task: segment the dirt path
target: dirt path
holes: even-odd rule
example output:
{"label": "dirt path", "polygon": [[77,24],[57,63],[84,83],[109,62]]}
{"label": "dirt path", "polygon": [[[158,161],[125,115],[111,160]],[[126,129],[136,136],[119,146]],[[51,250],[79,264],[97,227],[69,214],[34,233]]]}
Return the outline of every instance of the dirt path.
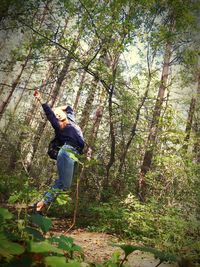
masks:
{"label": "dirt path", "polygon": [[[120,251],[122,254],[122,250],[112,246],[112,243],[119,243],[117,237],[105,233],[89,232],[85,230],[81,229],[76,229],[64,235],[70,236],[74,239],[74,243],[81,246],[84,252],[86,262],[91,262],[100,263],[105,261],[111,258],[112,254],[116,251]],[[138,251],[135,252],[128,256],[128,262],[131,267],[155,267],[159,262],[159,260],[154,259],[154,257],[150,254],[145,253]],[[66,227],[63,231],[63,226],[66,222],[62,221],[56,222],[54,220],[54,228],[51,232],[56,235],[63,235],[66,229]],[[163,267],[179,267],[175,264],[163,263],[158,266]]]}

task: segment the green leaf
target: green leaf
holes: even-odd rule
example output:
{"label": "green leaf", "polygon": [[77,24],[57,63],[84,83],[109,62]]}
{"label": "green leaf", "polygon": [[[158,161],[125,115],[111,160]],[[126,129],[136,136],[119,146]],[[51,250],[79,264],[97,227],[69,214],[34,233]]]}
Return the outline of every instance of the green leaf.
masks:
{"label": "green leaf", "polygon": [[0,233],[0,255],[7,258],[11,258],[13,254],[14,255],[19,255],[23,253],[25,249],[24,248],[24,247],[16,243],[9,241],[3,233]]}
{"label": "green leaf", "polygon": [[17,199],[18,201],[21,196],[21,192],[17,194],[16,190],[13,194],[12,196],[11,194],[8,200],[9,201],[7,202],[12,204],[17,202]]}
{"label": "green leaf", "polygon": [[118,267],[120,264],[120,259],[121,253],[119,251],[115,251],[112,255],[110,259],[103,263],[105,264],[102,266],[114,267]]}
{"label": "green leaf", "polygon": [[68,263],[67,262],[66,267],[81,267],[81,263],[76,261],[72,261]]}
{"label": "green leaf", "polygon": [[80,164],[84,164],[81,162],[80,161],[77,156],[77,154],[72,152],[71,150],[64,148],[62,149],[65,150],[69,155],[69,157],[75,161],[80,163]]}
{"label": "green leaf", "polygon": [[8,210],[4,208],[0,208],[0,217],[1,215],[4,220],[11,219],[13,216]]}
{"label": "green leaf", "polygon": [[48,239],[49,241],[54,243],[58,243],[58,248],[62,249],[69,252],[73,252],[77,251],[78,252],[82,252],[82,248],[79,246],[74,244],[74,242],[73,238],[64,236],[63,235],[59,237],[53,237]]}
{"label": "green leaf", "polygon": [[66,259],[65,257],[53,256],[47,256],[49,257],[45,257],[45,260],[46,266],[51,267],[59,267],[57,266],[62,267],[81,267],[81,263],[76,261],[73,261],[66,263]]}
{"label": "green leaf", "polygon": [[133,252],[140,249],[137,249],[140,247],[136,246],[123,244],[118,244],[120,245],[113,245],[119,247],[124,251],[126,257],[132,253]]}
{"label": "green leaf", "polygon": [[171,261],[175,262],[177,261],[177,257],[174,255],[170,253],[166,252],[159,251],[153,248],[143,247],[130,245],[122,244],[120,245],[113,245],[119,247],[124,251],[126,257],[133,252],[137,250],[150,253],[154,255],[155,258],[160,260],[162,262],[167,261],[165,262]]}
{"label": "green leaf", "polygon": [[60,243],[61,241],[65,241],[71,244],[72,246],[74,239],[72,237],[68,237],[63,235],[56,237],[55,236],[48,238],[49,241],[53,243]]}
{"label": "green leaf", "polygon": [[56,199],[56,201],[57,201],[59,205],[65,205],[69,200],[69,196],[65,193],[66,194],[61,193],[61,195],[60,193]]}
{"label": "green leaf", "polygon": [[112,255],[111,257],[111,261],[114,263],[119,263],[121,254],[119,251],[115,251]]}
{"label": "green leaf", "polygon": [[194,243],[194,248],[199,251],[200,251],[200,241],[198,241]]}
{"label": "green leaf", "polygon": [[64,267],[68,266],[66,264],[66,258],[62,256],[63,257],[55,256],[47,256],[49,257],[45,257],[45,262],[47,266],[52,267]]}
{"label": "green leaf", "polygon": [[33,236],[34,239],[38,241],[41,241],[45,239],[42,235],[41,232],[34,228],[30,227],[26,227],[24,230],[24,231]]}
{"label": "green leaf", "polygon": [[79,245],[75,245],[75,243],[72,248],[72,251],[76,252],[74,251],[78,252],[82,252],[83,250]]}
{"label": "green leaf", "polygon": [[175,255],[168,252],[164,252],[156,250],[157,249],[153,249],[148,251],[150,252],[155,255],[153,256],[157,259],[158,259],[163,262],[165,261],[166,262],[176,262],[178,259],[176,255],[175,257]]}
{"label": "green leaf", "polygon": [[44,233],[48,232],[48,231],[50,228],[52,224],[51,220],[50,219],[39,214],[34,214],[32,215],[31,215],[30,219],[32,223],[33,223],[40,227],[41,229]]}
{"label": "green leaf", "polygon": [[39,242],[30,241],[29,244],[29,252],[40,253],[45,253],[52,252],[60,254],[63,254],[62,250],[59,249],[51,244],[46,240],[45,241]]}
{"label": "green leaf", "polygon": [[30,257],[30,255],[23,254],[21,257],[15,257],[11,259],[13,260],[9,261],[9,263],[4,266],[8,267],[27,267],[34,266],[36,264],[35,260]]}
{"label": "green leaf", "polygon": [[77,161],[78,163],[79,160],[75,154],[71,152],[67,152],[71,155],[68,156],[75,161]]}

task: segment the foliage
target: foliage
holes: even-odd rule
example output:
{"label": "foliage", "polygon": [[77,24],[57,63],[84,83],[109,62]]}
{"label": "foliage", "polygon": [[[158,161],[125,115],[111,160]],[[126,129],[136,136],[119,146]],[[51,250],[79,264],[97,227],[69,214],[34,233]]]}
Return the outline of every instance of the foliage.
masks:
{"label": "foliage", "polygon": [[0,208],[0,220],[1,224],[0,235],[0,256],[5,258],[7,260],[11,260],[14,255],[18,255],[22,254],[25,250],[24,247],[17,243],[10,240],[9,239],[6,235],[5,229],[6,227],[7,221],[11,219],[13,217],[11,213],[7,210],[2,208]]}
{"label": "foliage", "polygon": [[[0,261],[2,265],[0,266],[13,266],[13,264],[17,264],[24,259],[25,263],[29,258],[29,261],[39,264],[43,264],[42,266],[56,266],[56,264],[61,263],[65,266],[80,266],[79,259],[79,255],[83,258],[82,248],[74,244],[73,239],[70,237],[63,236],[57,237],[45,237],[44,234],[50,229],[51,225],[51,220],[38,214],[32,214],[29,218],[29,223],[32,226],[27,226],[22,230],[22,234],[25,239],[20,242],[22,244],[19,244],[19,239],[14,242],[10,240],[7,236],[7,231],[5,225],[6,220],[12,230],[12,226],[9,222],[9,220],[13,219],[13,215],[5,209],[1,208],[0,210],[1,226],[0,240],[1,238],[0,254],[1,258]],[[20,258],[14,256],[16,255],[20,255]],[[48,256],[50,254],[53,256]],[[28,266],[32,266],[31,264]]]}
{"label": "foliage", "polygon": [[[84,255],[81,247],[75,244],[74,243],[73,238],[62,235],[60,236],[55,236],[45,237],[44,234],[51,228],[51,220],[38,214],[32,214],[29,218],[29,222],[33,225],[25,227],[23,231],[25,240],[21,239],[21,244],[16,240],[15,242],[11,241],[6,236],[6,229],[2,227],[0,235],[1,242],[0,251],[0,260],[1,266],[11,266],[15,263],[17,267],[20,262],[30,264],[26,266],[32,266],[37,263],[43,266],[60,266],[79,267],[84,260]],[[125,261],[130,254],[136,250],[147,252],[152,254],[162,262],[167,261],[177,261],[176,257],[168,253],[162,252],[152,248],[121,244],[114,244],[114,246],[119,247],[124,251],[125,255],[121,260],[119,252],[115,252],[110,259],[104,262],[101,266],[117,266],[115,267],[124,266]],[[13,216],[8,210],[1,208],[0,211],[2,226],[5,221],[9,221]],[[96,267],[101,265],[93,263]],[[21,255],[19,257],[15,255]]]}
{"label": "foliage", "polygon": [[[91,209],[95,220],[90,219],[90,224],[89,229],[94,230],[103,231],[119,235],[143,244],[146,246],[153,246],[159,250],[163,250],[175,255],[177,254],[198,260],[198,253],[195,247],[196,242],[195,241],[198,235],[199,228],[197,218],[188,216],[186,212],[184,214],[183,210],[163,203],[154,199],[145,204],[140,203],[131,193],[122,201],[118,203],[116,200],[109,203],[96,206],[92,205]],[[98,217],[98,223],[94,224]]]}
{"label": "foliage", "polygon": [[[0,260],[1,266],[20,266],[21,263],[26,264],[22,266],[34,266],[36,263],[40,266],[61,266],[78,267],[83,266],[82,263],[88,264],[84,260],[84,255],[81,247],[75,244],[74,243],[73,238],[62,235],[60,236],[55,236],[45,237],[45,233],[50,229],[51,222],[49,219],[37,214],[29,216],[29,224],[33,225],[24,228],[24,239],[18,240],[15,234],[15,242],[10,240],[11,237],[6,237],[6,228],[2,227],[0,235],[1,242],[0,251]],[[125,262],[130,254],[131,254],[135,251],[140,251],[153,254],[155,258],[160,260],[159,264],[163,262],[177,262],[180,258],[171,253],[155,249],[150,247],[125,244],[113,244],[113,246],[121,248],[124,254],[123,258],[117,250],[110,259],[101,264],[95,263],[90,263],[95,266],[110,267],[117,267],[128,266]],[[8,210],[1,208],[0,213],[2,224],[3,227],[5,221],[9,222],[13,216]],[[196,249],[198,245],[196,242]]]}
{"label": "foliage", "polygon": [[135,251],[141,251],[153,254],[155,258],[155,259],[159,259],[159,264],[161,264],[163,262],[177,262],[177,260],[178,260],[176,256],[172,254],[159,251],[155,249],[146,247],[137,246],[122,244],[120,245],[114,245],[120,247],[124,252],[124,257],[122,261],[124,262],[130,254],[134,252]]}

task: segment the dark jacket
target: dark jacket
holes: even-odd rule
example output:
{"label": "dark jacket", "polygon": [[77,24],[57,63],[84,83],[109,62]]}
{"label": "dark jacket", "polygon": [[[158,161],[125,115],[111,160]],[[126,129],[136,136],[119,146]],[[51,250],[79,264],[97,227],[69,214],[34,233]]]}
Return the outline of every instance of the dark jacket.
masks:
{"label": "dark jacket", "polygon": [[[67,124],[62,130],[60,127],[60,126],[59,122],[54,113],[47,103],[43,104],[42,105],[43,109],[47,117],[55,131],[55,137],[58,142],[59,142],[60,146],[65,145],[63,144],[68,144],[72,146],[78,150],[81,153],[84,147],[84,140],[82,136],[82,133],[79,128],[74,125],[74,123]],[[68,107],[68,110],[69,108],[72,113],[74,111],[70,108],[72,107]]]}

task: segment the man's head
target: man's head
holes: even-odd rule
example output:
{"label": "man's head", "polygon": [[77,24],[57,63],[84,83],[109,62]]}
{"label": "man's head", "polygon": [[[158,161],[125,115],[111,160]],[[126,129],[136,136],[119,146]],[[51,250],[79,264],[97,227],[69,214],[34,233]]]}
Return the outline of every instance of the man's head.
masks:
{"label": "man's head", "polygon": [[61,107],[56,107],[58,108],[54,108],[53,111],[56,117],[59,121],[63,121],[67,119],[67,113],[60,108]]}

